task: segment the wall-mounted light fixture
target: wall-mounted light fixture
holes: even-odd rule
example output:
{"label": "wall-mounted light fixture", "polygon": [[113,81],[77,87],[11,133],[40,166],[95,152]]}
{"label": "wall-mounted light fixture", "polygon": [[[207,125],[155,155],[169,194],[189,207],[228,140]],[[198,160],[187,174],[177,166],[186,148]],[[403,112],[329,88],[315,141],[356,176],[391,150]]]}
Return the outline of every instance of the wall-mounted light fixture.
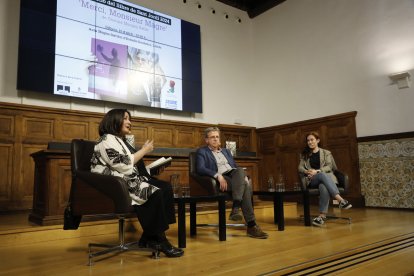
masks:
{"label": "wall-mounted light fixture", "polygon": [[394,85],[396,83],[398,87],[398,89],[409,88],[411,83],[411,75],[407,72],[402,72],[394,74],[393,74],[388,77],[393,81]]}

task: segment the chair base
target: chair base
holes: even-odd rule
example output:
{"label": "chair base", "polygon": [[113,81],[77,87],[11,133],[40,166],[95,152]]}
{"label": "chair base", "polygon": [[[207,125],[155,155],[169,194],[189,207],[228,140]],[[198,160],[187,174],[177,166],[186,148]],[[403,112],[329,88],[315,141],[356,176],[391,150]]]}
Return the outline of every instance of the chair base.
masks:
{"label": "chair base", "polygon": [[[91,266],[93,265],[93,258],[96,257],[111,253],[121,253],[127,251],[133,251],[152,252],[152,258],[156,259],[160,259],[160,249],[146,248],[139,247],[138,242],[125,243],[125,217],[120,217],[118,221],[119,231],[119,244],[117,245],[111,244],[107,244],[89,243],[88,247],[89,251],[88,256],[88,265]],[[96,252],[92,252],[92,247],[107,248]]]}
{"label": "chair base", "polygon": [[[115,245],[111,244],[104,244],[90,243],[88,246],[89,250],[88,259],[88,265],[90,266],[94,265],[93,258],[96,257],[111,253],[121,253],[127,251],[134,251],[151,252],[152,254],[152,258],[155,259],[159,259],[160,257],[160,252],[161,251],[150,248],[143,248],[138,246],[138,242],[131,242],[131,243]],[[96,252],[92,252],[92,247],[94,247],[107,248]]]}

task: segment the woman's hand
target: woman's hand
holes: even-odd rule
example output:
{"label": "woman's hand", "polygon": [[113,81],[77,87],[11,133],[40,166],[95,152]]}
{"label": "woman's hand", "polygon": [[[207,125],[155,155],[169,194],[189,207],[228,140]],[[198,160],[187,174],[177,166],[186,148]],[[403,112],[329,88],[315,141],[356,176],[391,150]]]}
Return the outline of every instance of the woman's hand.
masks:
{"label": "woman's hand", "polygon": [[141,148],[141,149],[134,153],[134,164],[135,164],[141,159],[145,156],[144,155],[152,151],[153,151],[154,147],[153,144],[153,140],[147,140]]}
{"label": "woman's hand", "polygon": [[152,151],[153,151],[154,147],[153,144],[153,140],[149,141],[151,140],[147,140],[142,147],[142,149],[144,152],[144,154],[148,153]]}
{"label": "woman's hand", "polygon": [[314,175],[315,175],[320,172],[320,170],[310,169],[311,170],[306,170],[305,173],[310,180]]}

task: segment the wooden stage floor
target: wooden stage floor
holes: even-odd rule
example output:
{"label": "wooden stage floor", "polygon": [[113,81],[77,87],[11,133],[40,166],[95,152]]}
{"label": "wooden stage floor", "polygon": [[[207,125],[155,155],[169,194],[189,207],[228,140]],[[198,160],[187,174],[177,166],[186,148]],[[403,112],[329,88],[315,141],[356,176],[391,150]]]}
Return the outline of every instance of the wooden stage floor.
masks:
{"label": "wooden stage floor", "polygon": [[[328,221],[326,227],[305,227],[298,217],[302,211],[301,206],[285,206],[286,216],[285,231],[277,231],[277,227],[273,223],[273,209],[271,205],[265,204],[255,208],[258,223],[270,235],[268,240],[258,240],[247,237],[244,229],[227,228],[227,241],[219,242],[217,228],[198,228],[197,237],[187,237],[187,246],[184,257],[175,259],[167,258],[162,254],[160,260],[151,259],[149,253],[139,252],[127,252],[95,262],[94,266],[87,266],[87,242],[113,243],[117,241],[117,222],[113,220],[83,223],[77,231],[64,231],[61,226],[35,226],[28,223],[26,213],[11,215],[0,215],[0,275],[394,275],[414,275],[414,210],[362,209],[355,208],[343,211],[331,209],[332,212],[352,217],[352,224],[342,221]],[[139,238],[141,230],[135,219],[128,223],[128,240],[135,240]],[[203,212],[197,216],[199,222],[217,222],[216,212]],[[167,233],[171,242],[177,245],[177,228],[175,224]],[[313,205],[312,214],[318,210]]]}

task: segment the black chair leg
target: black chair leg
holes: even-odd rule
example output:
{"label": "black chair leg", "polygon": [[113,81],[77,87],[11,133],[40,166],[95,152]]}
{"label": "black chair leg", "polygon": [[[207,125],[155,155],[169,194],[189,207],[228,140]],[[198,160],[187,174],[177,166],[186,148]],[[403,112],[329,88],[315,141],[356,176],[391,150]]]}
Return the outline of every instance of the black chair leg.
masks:
{"label": "black chair leg", "polygon": [[[119,253],[132,250],[136,251],[151,252],[152,254],[152,258],[157,259],[160,257],[160,252],[158,249],[146,248],[142,248],[138,246],[138,242],[125,243],[125,220],[122,216],[118,221],[119,235],[119,244],[117,245],[111,244],[107,244],[89,243],[88,248],[89,253],[88,254],[88,265],[90,266],[94,265],[93,258],[104,255],[110,253]],[[93,247],[107,248],[96,252],[91,252]]]}

